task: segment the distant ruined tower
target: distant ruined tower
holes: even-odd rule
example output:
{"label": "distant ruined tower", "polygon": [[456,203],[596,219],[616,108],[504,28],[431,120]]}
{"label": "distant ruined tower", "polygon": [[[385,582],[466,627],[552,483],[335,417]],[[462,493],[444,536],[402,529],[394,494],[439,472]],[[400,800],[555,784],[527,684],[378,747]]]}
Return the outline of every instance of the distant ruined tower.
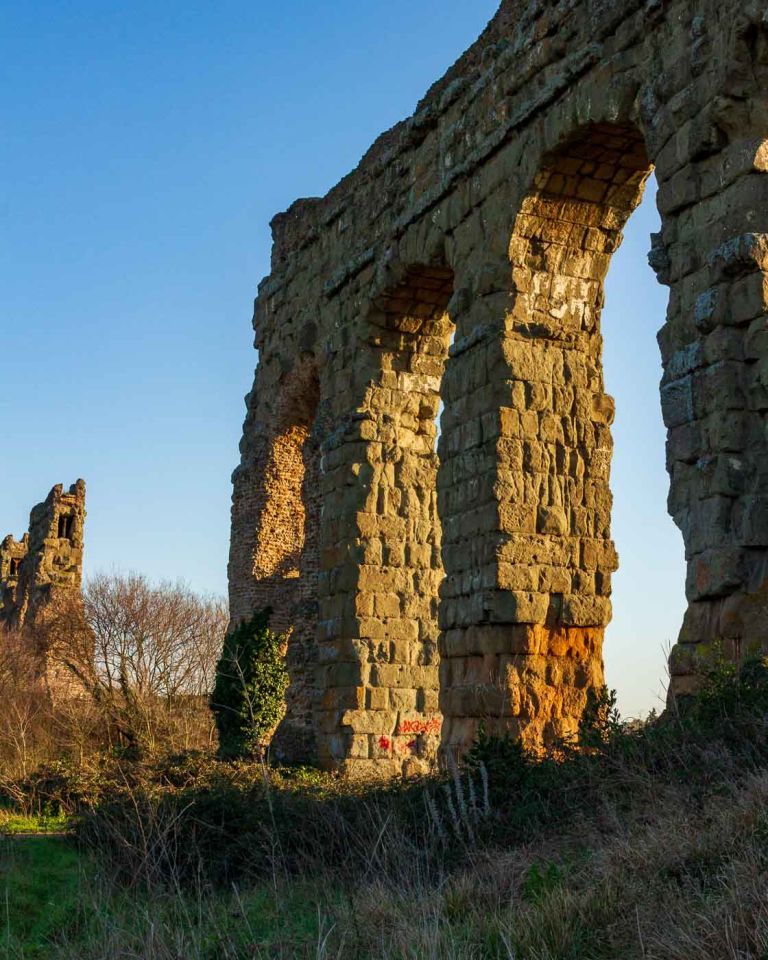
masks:
{"label": "distant ruined tower", "polygon": [[85,509],[85,482],[81,478],[65,492],[62,484],[55,485],[44,501],[33,508],[30,515],[29,531],[18,541],[8,534],[0,544],[0,625],[10,628],[20,628],[34,623],[46,607],[59,596],[81,590]]}

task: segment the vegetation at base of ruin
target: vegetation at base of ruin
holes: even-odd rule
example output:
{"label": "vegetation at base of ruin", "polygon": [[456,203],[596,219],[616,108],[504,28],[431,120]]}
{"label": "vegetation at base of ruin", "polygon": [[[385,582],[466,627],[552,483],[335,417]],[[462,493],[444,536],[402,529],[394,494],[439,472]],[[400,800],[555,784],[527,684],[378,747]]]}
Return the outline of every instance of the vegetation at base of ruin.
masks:
{"label": "vegetation at base of ruin", "polygon": [[[714,656],[701,695],[643,723],[622,723],[608,690],[591,697],[575,742],[562,742],[546,756],[527,755],[512,738],[482,733],[463,764],[425,778],[375,784],[349,781],[308,768],[271,768],[267,760],[221,758],[207,698],[193,693],[212,686],[223,623],[219,607],[171,586],[156,589],[140,579],[100,579],[83,609],[61,609],[31,647],[10,634],[0,659],[0,683],[8,704],[0,722],[0,956],[57,960],[218,958],[513,958],[517,960],[768,959],[768,666],[754,659],[738,667]],[[49,695],[25,654],[40,648],[81,685],[69,699]],[[95,654],[111,658],[95,682],[78,659],[87,631],[102,638]]]}
{"label": "vegetation at base of ruin", "polygon": [[139,841],[150,823],[173,832],[172,860],[153,859],[151,868],[182,883],[202,876],[214,886],[273,876],[276,859],[282,871],[302,876],[330,862],[343,862],[346,877],[368,878],[372,851],[359,837],[396,834],[398,849],[409,849],[409,863],[425,878],[433,877],[480,845],[515,845],[556,830],[566,830],[608,801],[619,811],[634,803],[644,786],[654,795],[663,787],[676,785],[705,793],[713,779],[726,781],[768,763],[768,669],[750,661],[737,673],[725,665],[714,671],[703,696],[674,715],[627,727],[617,720],[609,693],[597,698],[585,718],[578,743],[563,743],[546,758],[530,756],[512,739],[482,736],[467,758],[466,766],[432,778],[376,785],[350,782],[319,774],[312,778],[255,764],[223,765],[201,758],[144,770],[146,776],[109,791],[109,799],[82,811],[77,830],[87,844],[98,847],[101,858],[113,858],[113,868],[137,877],[146,865]]}
{"label": "vegetation at base of ruin", "polygon": [[173,752],[216,749],[215,727],[208,703],[227,619],[225,603],[215,598],[200,597],[181,584],[152,585],[142,576],[99,575],[87,583],[81,596],[62,598],[35,627],[19,631],[4,630],[0,639],[0,783],[7,793],[42,766],[61,764],[87,768],[91,758],[103,755],[137,760]]}
{"label": "vegetation at base of ruin", "polygon": [[289,683],[289,677],[285,662],[286,638],[273,633],[269,628],[271,610],[265,609],[247,621],[242,622],[226,635],[221,656],[216,666],[216,680],[210,703],[215,718],[219,739],[219,753],[224,759],[261,758],[285,711],[285,696]]}
{"label": "vegetation at base of ruin", "polygon": [[[527,756],[513,740],[483,734],[463,766],[429,778],[380,785],[348,782],[306,768],[274,769],[257,762],[228,762],[202,752],[135,759],[107,753],[82,764],[50,764],[17,786],[28,792],[28,803],[73,813],[74,835],[51,840],[71,854],[67,895],[56,925],[49,924],[44,906],[16,890],[6,860],[0,870],[0,903],[7,892],[13,926],[30,938],[23,948],[16,932],[6,939],[9,957],[92,958],[302,958],[490,958],[524,960],[641,960],[736,960],[768,958],[768,670],[761,660],[736,668],[723,662],[712,668],[701,697],[646,723],[621,723],[607,690],[592,701],[576,744],[564,743],[549,757]],[[24,838],[18,838],[13,869],[23,871]]]}

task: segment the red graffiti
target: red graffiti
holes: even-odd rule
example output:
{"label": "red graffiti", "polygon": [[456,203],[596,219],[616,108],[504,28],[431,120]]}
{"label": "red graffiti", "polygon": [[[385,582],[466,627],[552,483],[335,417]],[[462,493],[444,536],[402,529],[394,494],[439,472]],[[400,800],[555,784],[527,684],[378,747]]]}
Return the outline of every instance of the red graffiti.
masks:
{"label": "red graffiti", "polygon": [[[402,736],[389,737],[383,734],[378,740],[379,749],[404,756],[418,752],[419,743],[418,739],[411,739],[406,742]],[[427,721],[420,720],[404,721],[401,725],[399,734],[414,734],[418,736],[427,733],[440,733],[440,719],[434,718]]]}
{"label": "red graffiti", "polygon": [[381,749],[387,751],[392,751],[403,756],[416,751],[418,747],[418,741],[414,740],[404,743],[402,739],[391,739],[386,736],[381,736],[378,741],[378,744]]}
{"label": "red graffiti", "polygon": [[409,734],[415,734],[419,735],[430,734],[439,734],[441,729],[441,720],[437,717],[433,717],[427,720],[402,720],[399,732],[404,735]]}

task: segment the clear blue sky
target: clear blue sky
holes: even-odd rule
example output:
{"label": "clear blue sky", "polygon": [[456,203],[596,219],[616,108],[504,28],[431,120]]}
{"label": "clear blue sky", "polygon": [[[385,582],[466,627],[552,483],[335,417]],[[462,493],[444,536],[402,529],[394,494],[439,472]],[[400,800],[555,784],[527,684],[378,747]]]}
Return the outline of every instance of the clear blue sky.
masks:
{"label": "clear blue sky", "polygon": [[[56,482],[88,481],[87,570],[136,569],[154,578],[184,579],[199,591],[225,592],[230,484],[255,357],[250,324],[252,297],[269,264],[269,219],[299,196],[322,195],[353,166],[378,134],[412,111],[418,99],[480,32],[497,7],[496,0],[411,0],[266,3],[262,0],[90,2],[4,0],[0,14],[0,102],[4,141],[0,156],[0,415],[2,427],[0,534],[25,530],[30,507]],[[605,323],[607,387],[616,396],[615,535],[624,563],[615,588],[616,615],[606,649],[608,675],[629,714],[651,706],[664,673],[663,644],[675,638],[683,606],[682,544],[665,511],[666,481],[657,389],[660,372],[655,333],[663,319],[666,297],[645,262],[649,235],[657,220],[652,200],[636,213],[610,273]]]}

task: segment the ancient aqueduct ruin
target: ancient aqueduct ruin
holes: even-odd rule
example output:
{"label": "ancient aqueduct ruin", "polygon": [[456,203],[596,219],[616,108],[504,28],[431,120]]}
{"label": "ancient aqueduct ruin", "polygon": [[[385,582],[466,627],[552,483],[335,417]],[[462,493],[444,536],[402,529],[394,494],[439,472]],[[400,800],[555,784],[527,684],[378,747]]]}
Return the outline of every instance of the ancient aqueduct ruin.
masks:
{"label": "ancient aqueduct ruin", "polygon": [[[481,722],[510,729],[532,745],[574,729],[590,688],[603,682],[601,650],[617,559],[610,532],[611,399],[602,387],[600,319],[604,280],[626,223],[655,168],[662,232],[652,240],[651,265],[669,292],[668,317],[648,317],[650,337],[657,329],[664,370],[660,399],[668,432],[669,509],[686,542],[688,611],[671,658],[672,693],[694,691],[700,659],[718,644],[735,657],[768,641],[768,285],[768,14],[763,0],[506,0],[480,39],[429,92],[412,117],[380,137],[356,169],[323,199],[300,200],[274,220],[273,273],[260,286],[254,319],[259,360],[234,481],[230,570],[231,610],[235,622],[270,604],[276,628],[290,628],[288,713],[274,745],[286,757],[316,753],[321,763],[360,773],[392,774],[428,763],[439,745],[460,752],[472,741]],[[436,451],[440,399],[445,407]]]}

